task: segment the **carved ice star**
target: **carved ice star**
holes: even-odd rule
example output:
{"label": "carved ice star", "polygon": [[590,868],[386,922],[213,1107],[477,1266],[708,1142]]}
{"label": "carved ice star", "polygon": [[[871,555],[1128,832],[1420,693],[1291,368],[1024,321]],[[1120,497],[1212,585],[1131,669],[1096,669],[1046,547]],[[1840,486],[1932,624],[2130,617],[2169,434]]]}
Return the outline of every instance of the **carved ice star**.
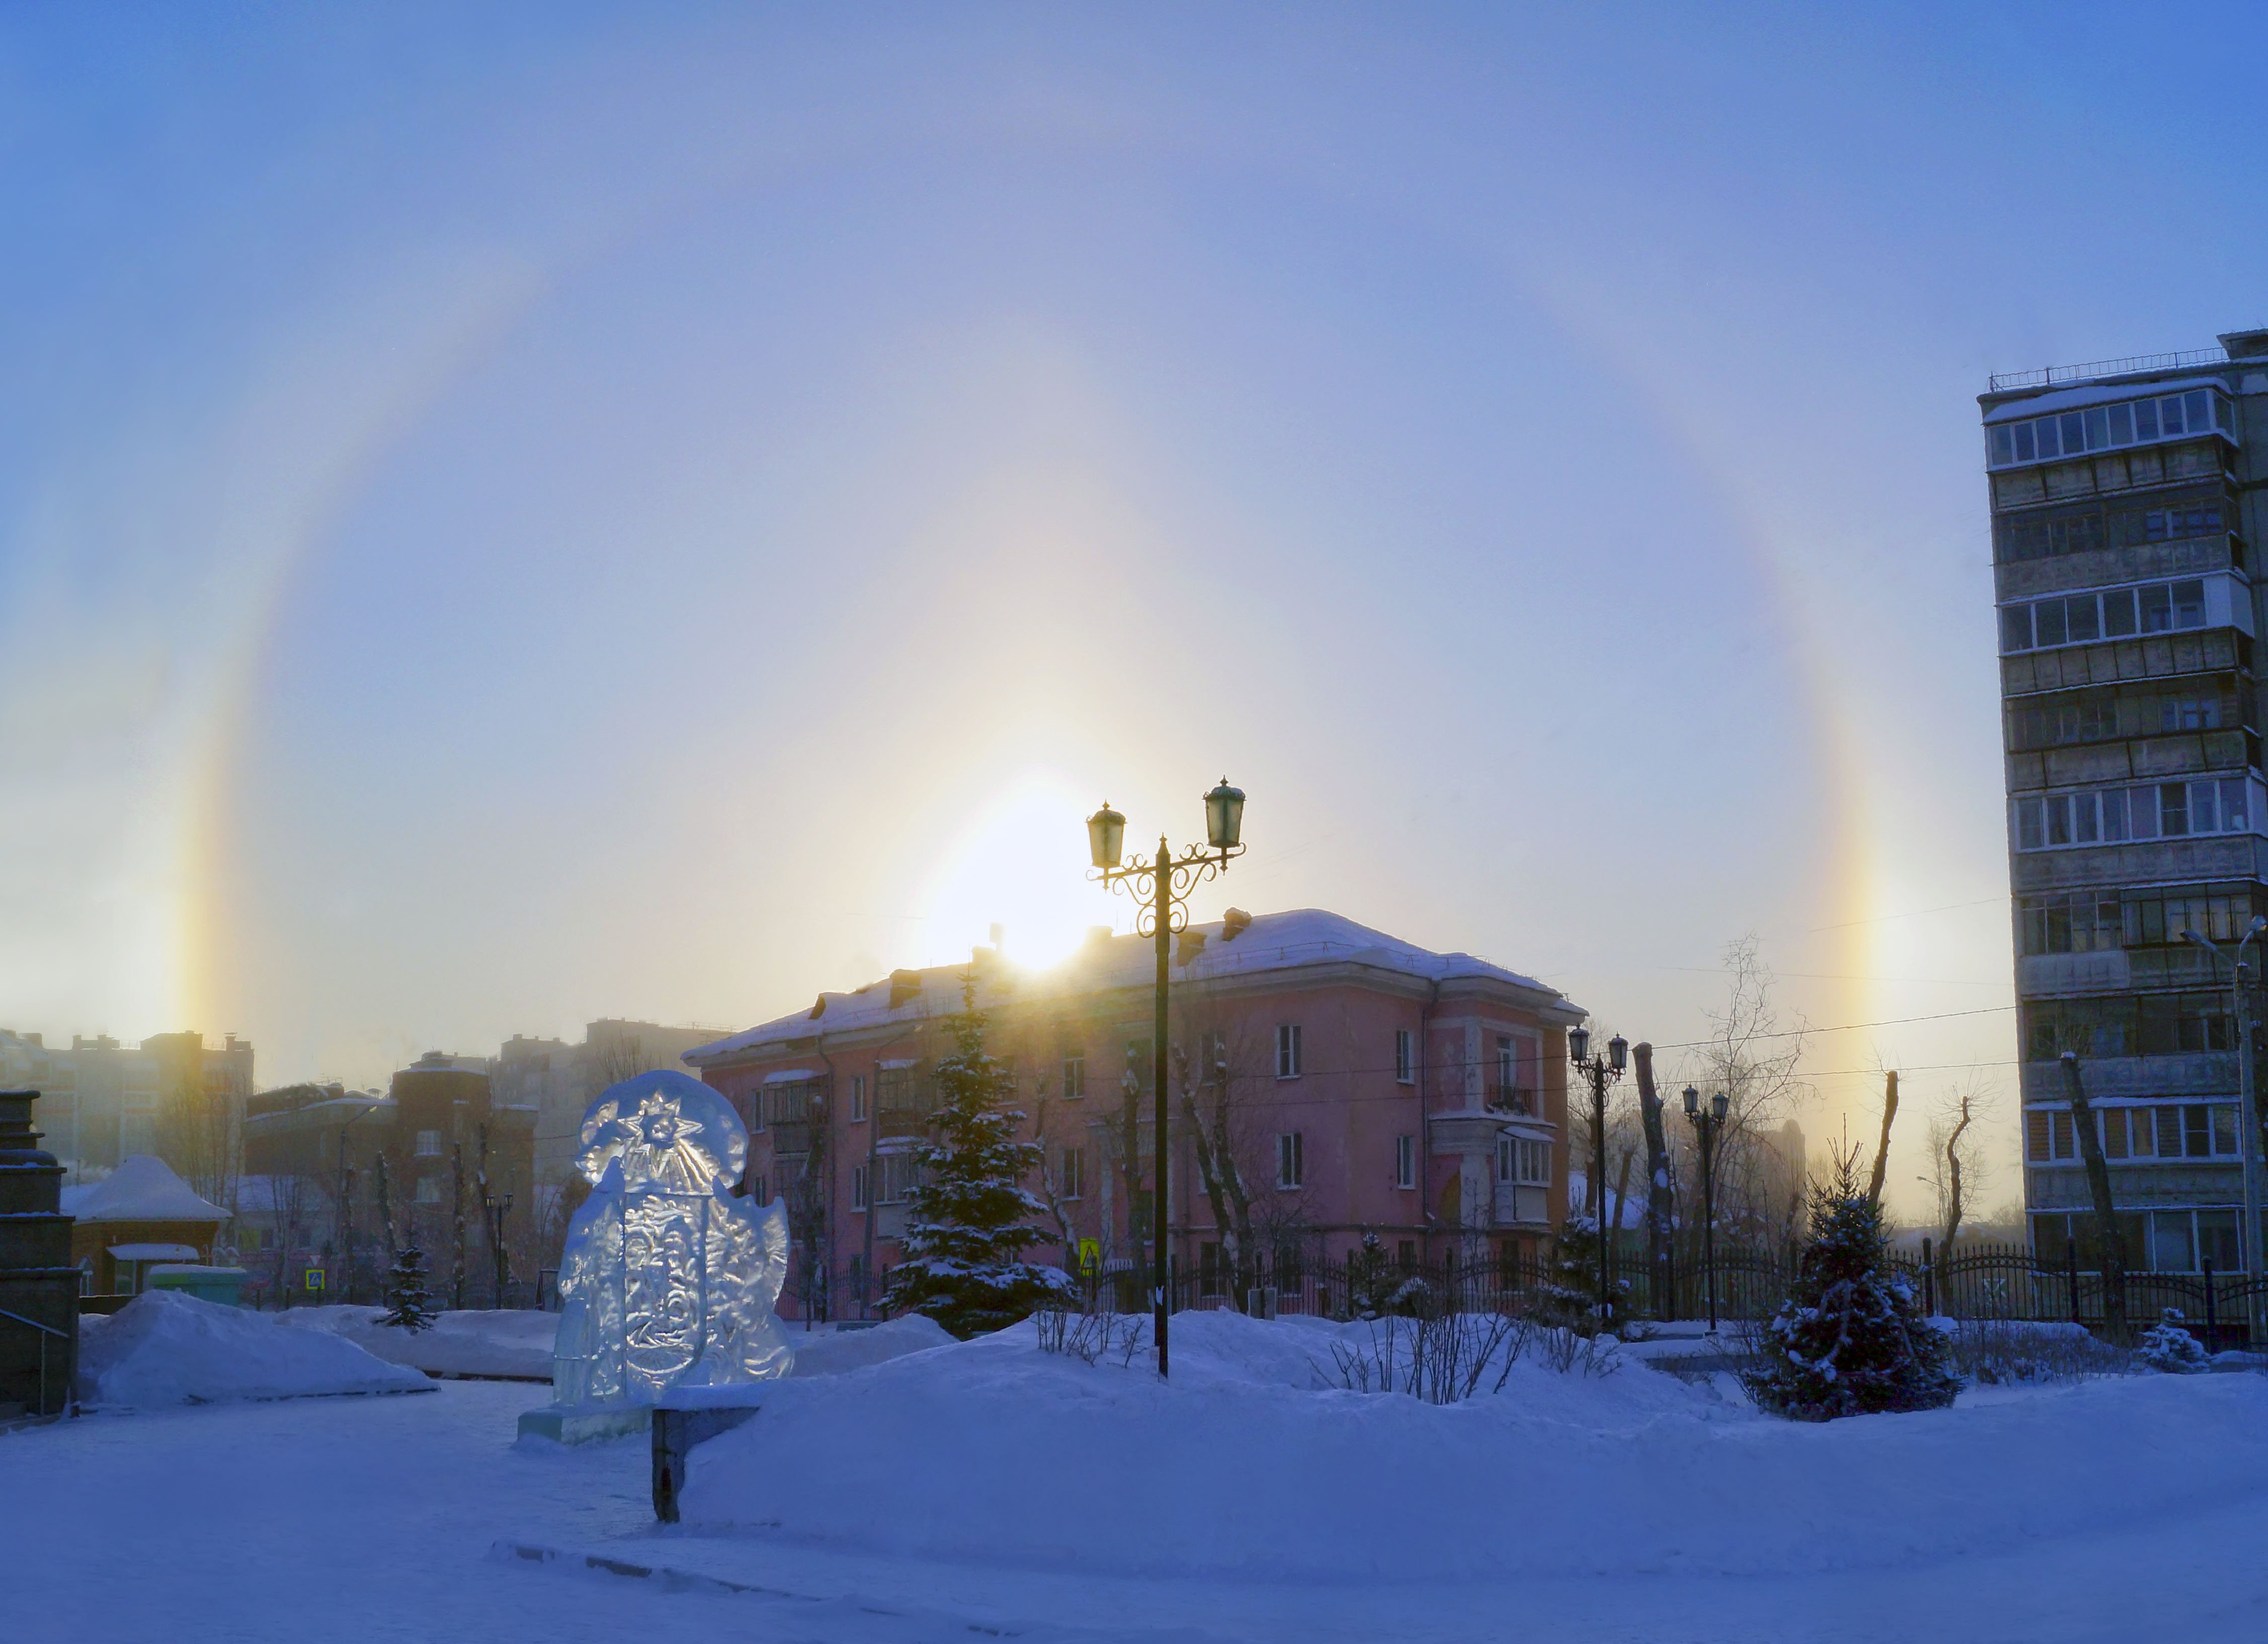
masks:
{"label": "carved ice star", "polygon": [[705,1126],[682,1115],[679,1100],[655,1091],[644,1099],[633,1120],[646,1145],[656,1151],[667,1152],[689,1137],[700,1133]]}

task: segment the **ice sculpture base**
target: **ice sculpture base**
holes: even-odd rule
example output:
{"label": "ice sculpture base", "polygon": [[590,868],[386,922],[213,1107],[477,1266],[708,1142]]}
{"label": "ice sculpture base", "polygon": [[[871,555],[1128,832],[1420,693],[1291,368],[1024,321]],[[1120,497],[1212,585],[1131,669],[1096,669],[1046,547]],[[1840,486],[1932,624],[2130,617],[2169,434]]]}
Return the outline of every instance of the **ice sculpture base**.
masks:
{"label": "ice sculpture base", "polygon": [[593,1404],[589,1405],[549,1405],[526,1411],[519,1417],[518,1432],[520,1438],[534,1436],[569,1445],[627,1436],[649,1431],[652,1412],[647,1407],[622,1404]]}

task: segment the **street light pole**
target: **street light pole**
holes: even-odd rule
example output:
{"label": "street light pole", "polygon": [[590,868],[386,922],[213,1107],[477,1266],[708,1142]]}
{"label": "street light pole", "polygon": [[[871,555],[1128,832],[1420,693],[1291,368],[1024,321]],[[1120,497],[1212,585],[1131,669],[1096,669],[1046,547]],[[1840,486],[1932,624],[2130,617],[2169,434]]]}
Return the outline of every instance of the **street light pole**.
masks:
{"label": "street light pole", "polygon": [[1684,1109],[1698,1136],[1704,1205],[1704,1259],[1710,1333],[1712,1337],[1718,1330],[1718,1300],[1713,1259],[1713,1161],[1716,1139],[1727,1117],[1729,1101],[1725,1092],[1716,1093],[1705,1109],[1695,1087],[1687,1086],[1683,1093]]}
{"label": "street light pole", "polygon": [[2217,944],[2194,930],[2183,930],[2183,939],[2230,965],[2233,1009],[2235,1020],[2240,1104],[2240,1160],[2242,1195],[2242,1234],[2249,1294],[2252,1298],[2247,1308],[2248,1332],[2257,1345],[2260,1335],[2258,1279],[2261,1272],[2263,1197],[2260,1169],[2263,1142],[2258,1109],[2248,995],[2250,972],[2243,958],[2244,947],[2268,931],[2268,916],[2256,916],[2236,943],[2235,957],[2224,954]]}
{"label": "street light pole", "polygon": [[[1593,1105],[1595,1192],[1599,1213],[1597,1220],[1597,1256],[1600,1330],[1607,1329],[1613,1316],[1609,1260],[1609,1217],[1606,1183],[1606,1104],[1608,1087],[1623,1076],[1627,1062],[1627,1042],[1618,1034],[1609,1040],[1605,1057],[1594,1056],[1590,1051],[1590,1031],[1580,1024],[1568,1030],[1570,1060],[1590,1086]],[[1612,1220],[1620,1220],[1618,1209]]]}
{"label": "street light pole", "polygon": [[1170,1307],[1168,1163],[1169,1131],[1166,1065],[1168,1024],[1169,949],[1172,936],[1187,927],[1187,899],[1197,886],[1241,853],[1241,824],[1245,795],[1224,779],[1204,796],[1209,844],[1203,851],[1191,847],[1177,859],[1162,834],[1155,860],[1121,866],[1124,818],[1107,803],[1087,821],[1094,879],[1110,889],[1125,888],[1141,905],[1136,934],[1153,937],[1155,947],[1152,1076],[1154,1107],[1152,1301],[1158,1372],[1162,1379],[1168,1375],[1168,1320]]}

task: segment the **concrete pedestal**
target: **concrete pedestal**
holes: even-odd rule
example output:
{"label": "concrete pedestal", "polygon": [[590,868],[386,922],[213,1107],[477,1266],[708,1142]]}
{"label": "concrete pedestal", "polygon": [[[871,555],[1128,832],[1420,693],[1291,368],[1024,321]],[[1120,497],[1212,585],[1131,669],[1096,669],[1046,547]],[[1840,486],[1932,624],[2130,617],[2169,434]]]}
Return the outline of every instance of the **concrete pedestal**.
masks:
{"label": "concrete pedestal", "polygon": [[[694,1446],[742,1424],[759,1412],[755,1403],[731,1404],[706,1401],[687,1407],[659,1407],[652,1412],[652,1499],[657,1521],[674,1523],[679,1522],[678,1503],[684,1485],[688,1456]],[[722,1390],[688,1390],[709,1394]],[[733,1390],[745,1396],[745,1389]]]}
{"label": "concrete pedestal", "polygon": [[549,1405],[524,1412],[519,1419],[518,1431],[520,1437],[537,1436],[566,1445],[625,1436],[648,1431],[652,1412],[644,1407],[619,1405],[580,1406]]}

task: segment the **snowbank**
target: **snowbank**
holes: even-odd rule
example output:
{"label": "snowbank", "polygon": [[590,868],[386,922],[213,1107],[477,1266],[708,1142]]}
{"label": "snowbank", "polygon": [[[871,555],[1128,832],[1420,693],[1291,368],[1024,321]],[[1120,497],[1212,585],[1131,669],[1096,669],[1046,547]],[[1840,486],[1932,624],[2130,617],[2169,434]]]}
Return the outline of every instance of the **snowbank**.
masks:
{"label": "snowbank", "polygon": [[1174,1377],[1039,1353],[1030,1325],[836,1376],[782,1383],[755,1420],[695,1450],[681,1504],[688,1530],[775,1527],[782,1534],[882,1553],[1145,1574],[1207,1573],[1342,1580],[1674,1572],[1812,1573],[2017,1547],[2033,1537],[2098,1530],[2104,1489],[2116,1486],[2122,1516],[2196,1510],[2246,1495],[2268,1467],[2268,1386],[2257,1377],[2124,1378],[2050,1390],[1967,1394],[1949,1411],[1808,1425],[1778,1422],[1634,1362],[1601,1380],[1521,1363],[1503,1394],[1447,1407],[1317,1385],[1333,1340],[1359,1340],[1367,1328],[1208,1312],[1176,1317]]}
{"label": "snowbank", "polygon": [[507,1377],[549,1381],[558,1314],[533,1309],[444,1311],[437,1315],[434,1328],[414,1332],[380,1323],[386,1309],[373,1307],[326,1305],[292,1309],[270,1316],[290,1329],[340,1336],[380,1359],[437,1375]]}
{"label": "snowbank", "polygon": [[791,1375],[795,1377],[827,1376],[842,1374],[954,1343],[956,1338],[933,1320],[920,1315],[907,1315],[868,1329],[807,1333],[792,1328],[787,1334],[795,1357]]}
{"label": "snowbank", "polygon": [[318,1332],[284,1329],[266,1316],[173,1293],[155,1290],[138,1296],[99,1329],[82,1334],[79,1372],[80,1402],[92,1406],[150,1409],[224,1401],[431,1390],[432,1382],[415,1371],[386,1363],[350,1342]]}

